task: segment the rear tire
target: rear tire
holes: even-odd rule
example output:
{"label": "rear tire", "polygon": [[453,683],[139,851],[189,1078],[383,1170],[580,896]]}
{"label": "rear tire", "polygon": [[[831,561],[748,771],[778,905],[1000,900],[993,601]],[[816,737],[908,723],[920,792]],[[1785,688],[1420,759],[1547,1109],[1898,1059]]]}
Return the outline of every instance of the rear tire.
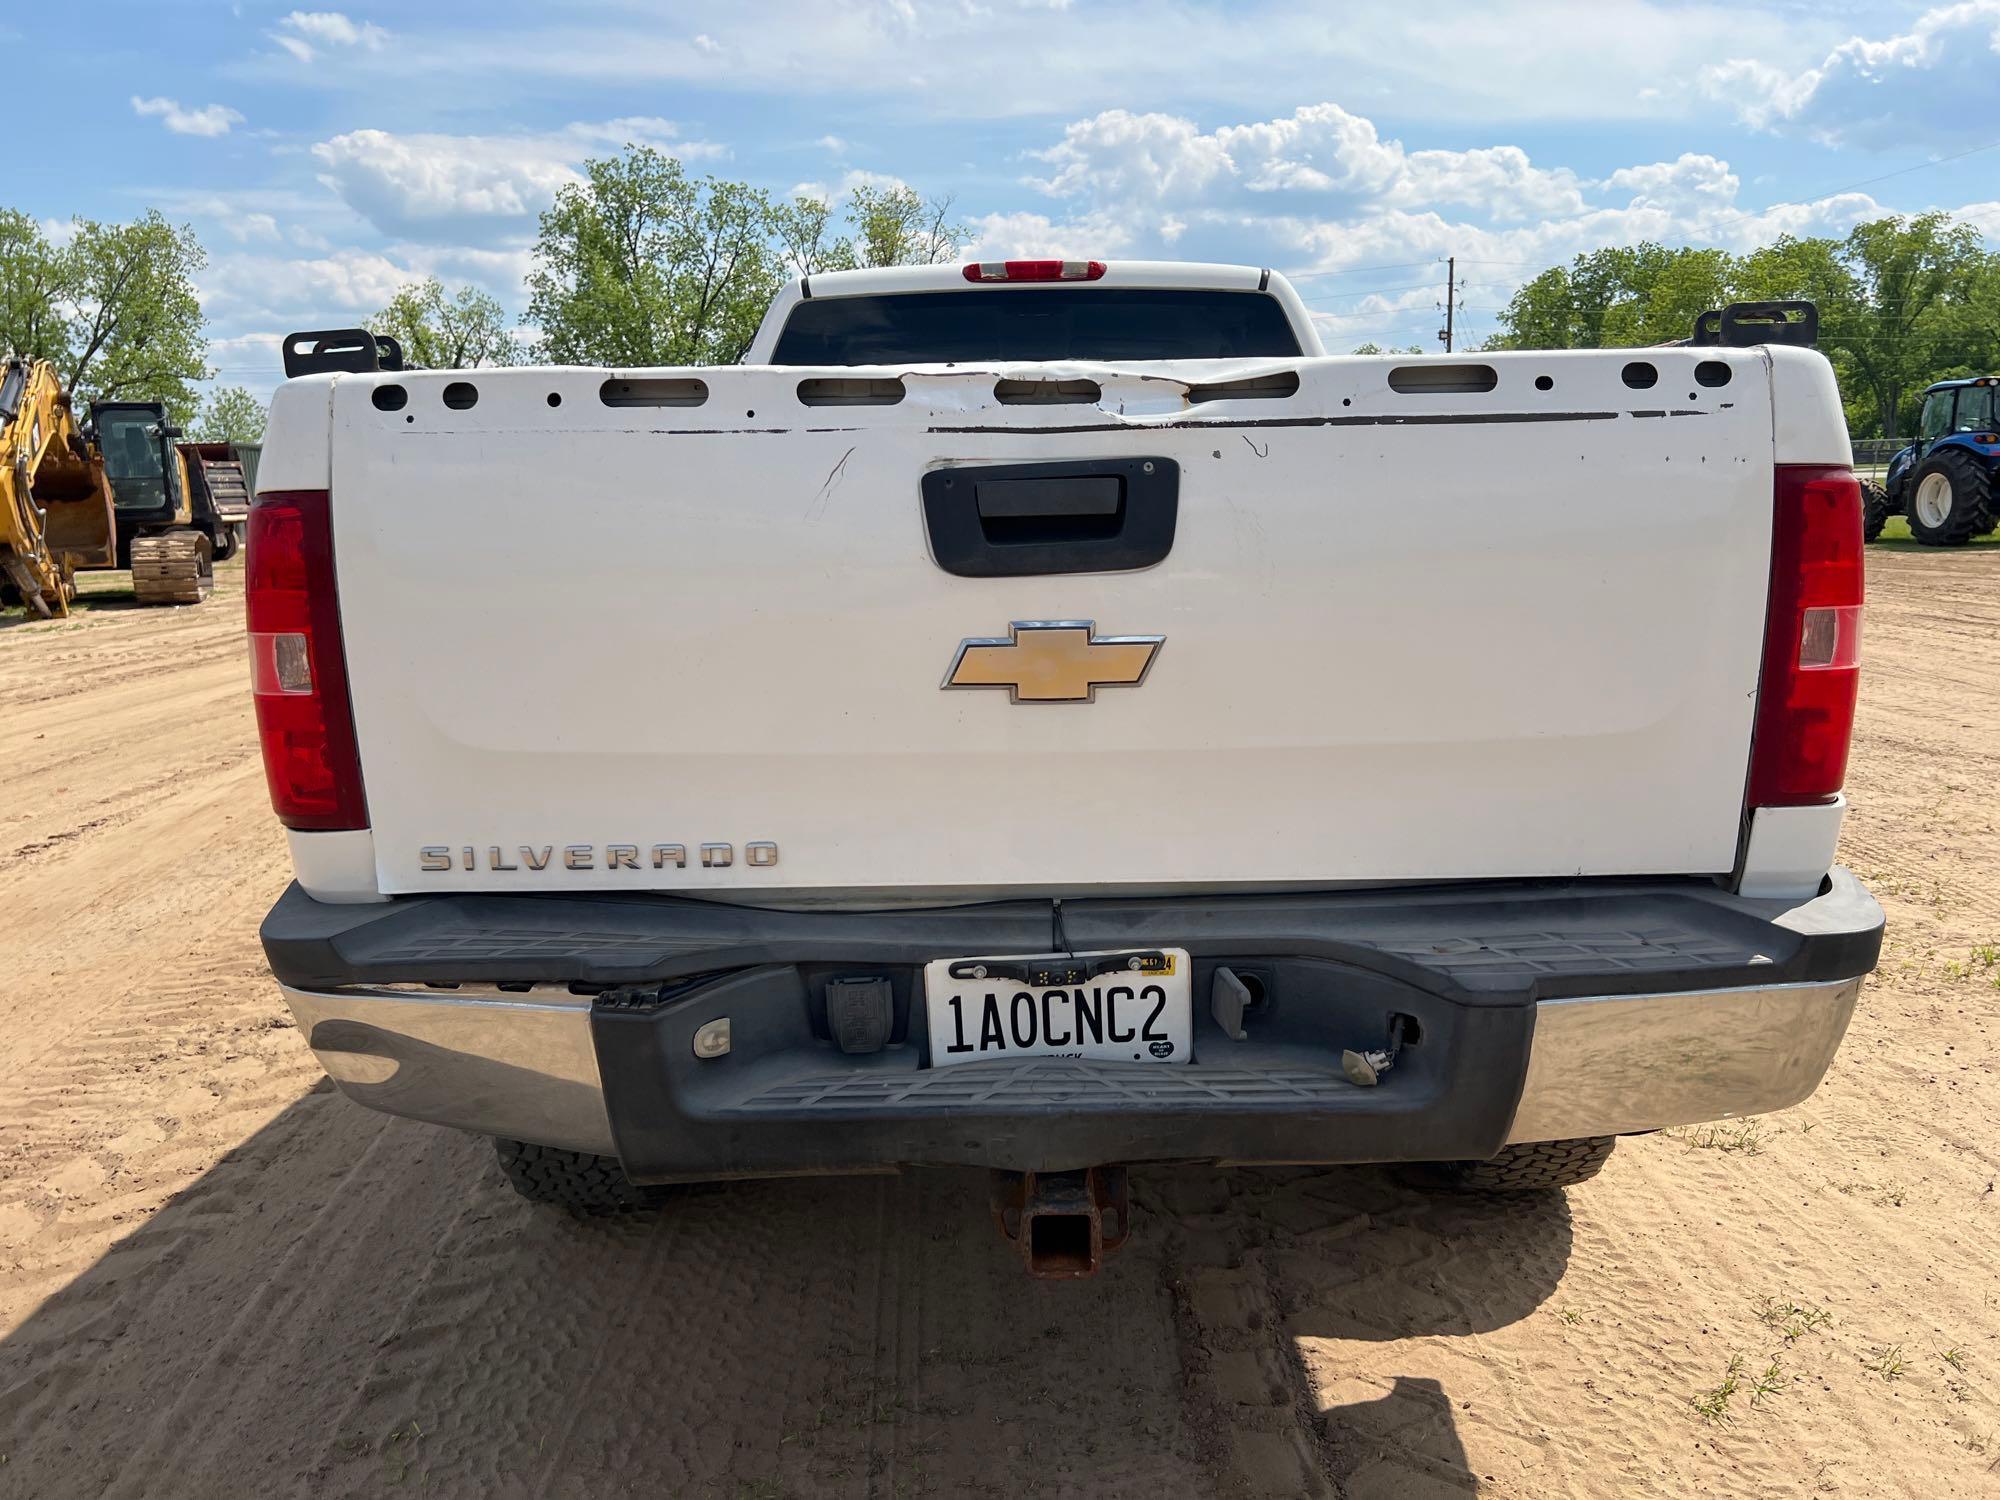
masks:
{"label": "rear tire", "polygon": [[1910,481],[1907,514],[1912,537],[1930,546],[1958,546],[1995,528],[1997,510],[1992,475],[1961,449],[1947,449],[1924,461]]}
{"label": "rear tire", "polygon": [[514,1190],[528,1201],[560,1207],[577,1214],[598,1215],[633,1211],[660,1206],[669,1198],[670,1189],[635,1185],[627,1179],[617,1158],[526,1143],[497,1137],[493,1142],[501,1169]]}
{"label": "rear tire", "polygon": [[1526,1143],[1508,1146],[1490,1161],[1441,1163],[1437,1168],[1445,1183],[1456,1190],[1478,1192],[1544,1192],[1576,1185],[1596,1176],[1612,1153],[1617,1138],[1605,1137]]}
{"label": "rear tire", "polygon": [[1871,481],[1864,481],[1861,486],[1863,503],[1863,534],[1865,543],[1879,540],[1887,519],[1902,512],[1883,486]]}

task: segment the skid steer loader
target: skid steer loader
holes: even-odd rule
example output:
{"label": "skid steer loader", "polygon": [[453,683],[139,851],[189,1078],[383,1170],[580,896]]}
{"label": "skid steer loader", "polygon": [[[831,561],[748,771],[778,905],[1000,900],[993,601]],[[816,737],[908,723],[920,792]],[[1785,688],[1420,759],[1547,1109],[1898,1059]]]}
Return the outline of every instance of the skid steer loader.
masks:
{"label": "skid steer loader", "polygon": [[74,574],[79,568],[116,566],[118,548],[112,494],[100,456],[78,429],[70,398],[53,366],[46,362],[11,356],[0,367],[0,603],[19,603],[41,618],[67,616],[75,593]]}
{"label": "skid steer loader", "polygon": [[[164,405],[156,402],[105,401],[92,403],[90,441],[99,453],[113,496],[116,521],[116,557],[93,566],[130,568],[135,596],[140,603],[200,603],[213,591],[213,562],[234,552],[238,531],[217,511],[213,480],[199,450],[208,445],[177,444],[182,432],[170,424]],[[198,450],[192,472],[188,449]]]}

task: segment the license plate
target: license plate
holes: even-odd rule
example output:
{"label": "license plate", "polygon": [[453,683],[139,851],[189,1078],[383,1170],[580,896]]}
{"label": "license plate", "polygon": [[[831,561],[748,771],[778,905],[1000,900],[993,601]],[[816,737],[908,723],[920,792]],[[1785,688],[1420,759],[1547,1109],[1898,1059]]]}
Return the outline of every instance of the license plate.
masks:
{"label": "license plate", "polygon": [[1146,1063],[1186,1063],[1191,1057],[1192,974],[1189,954],[1178,948],[1079,954],[940,959],[926,964],[924,980],[933,1067],[1000,1058],[1055,1057]]}

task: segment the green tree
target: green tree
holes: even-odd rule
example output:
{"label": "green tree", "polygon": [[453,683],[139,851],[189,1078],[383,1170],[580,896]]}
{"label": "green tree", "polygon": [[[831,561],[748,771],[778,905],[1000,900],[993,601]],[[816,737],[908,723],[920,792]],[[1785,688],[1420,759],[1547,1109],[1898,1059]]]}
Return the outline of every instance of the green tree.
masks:
{"label": "green tree", "polygon": [[770,238],[770,206],[764,194],[746,184],[689,177],[680,162],[650,147],[636,145],[617,158],[587,162],[585,182],[564,188],[542,218],[528,285],[531,299],[525,321],[539,330],[539,355],[555,362],[628,366],[723,363],[740,360],[782,275]]}
{"label": "green tree", "polygon": [[854,253],[857,265],[871,267],[943,264],[955,261],[967,234],[963,226],[950,222],[951,196],[922,197],[907,185],[888,188],[857,186],[849,194],[847,215],[854,230]]}
{"label": "green tree", "polygon": [[215,389],[210,392],[192,426],[193,440],[200,442],[257,442],[263,438],[267,413],[266,406],[241,385]]}
{"label": "green tree", "polygon": [[775,205],[771,211],[771,229],[788,271],[802,277],[855,268],[857,261],[852,240],[833,231],[834,204],[831,199],[800,195],[787,204]]}
{"label": "green tree", "polygon": [[13,209],[0,209],[0,354],[9,352],[52,361],[59,370],[67,370],[70,358],[70,323],[59,305],[69,272],[62,254],[30,215]]}
{"label": "green tree", "polygon": [[18,352],[54,362],[80,405],[94,398],[164,401],[177,420],[185,421],[196,408],[196,385],[209,377],[200,305],[192,280],[206,265],[205,253],[189,228],[174,226],[155,211],[123,225],[78,220],[65,243],[55,243],[32,219],[13,210],[0,213],[0,341]]}
{"label": "green tree", "polygon": [[1937,211],[1905,219],[1896,216],[1856,226],[1843,246],[1843,258],[1867,292],[1862,307],[1844,347],[1861,388],[1874,396],[1884,437],[1898,436],[1918,392],[1942,369],[1961,363],[1966,330],[1961,312],[1973,298],[1980,273],[1992,270],[1976,230]]}
{"label": "green tree", "polygon": [[408,367],[422,369],[456,369],[514,365],[522,359],[519,342],[506,326],[505,311],[495,298],[468,284],[449,297],[442,283],[435,276],[403,287],[384,310],[369,322],[370,331],[397,339]]}
{"label": "green tree", "polygon": [[1865,286],[1846,261],[1842,241],[1821,237],[1796,238],[1788,235],[1737,260],[1731,286],[1731,300],[1807,300],[1815,303],[1820,319],[1819,346],[1835,367],[1851,432],[1872,433],[1880,431],[1880,410],[1875,398],[1859,382],[1851,353],[1856,344],[1869,338]]}
{"label": "green tree", "polygon": [[1501,329],[1488,343],[1491,348],[1581,348],[1649,344],[1687,336],[1698,314],[1723,302],[1732,262],[1725,252],[1709,249],[1669,249],[1649,241],[1628,247],[1611,247],[1576,256],[1568,267],[1551,268],[1523,286],[1500,316]]}
{"label": "green tree", "polygon": [[1662,342],[1687,336],[1697,313],[1735,301],[1807,299],[1820,310],[1820,348],[1833,364],[1844,394],[1850,431],[1894,437],[1912,427],[1924,387],[1938,378],[1993,371],[2000,363],[2000,256],[1984,250],[1977,232],[1940,212],[1906,218],[1893,216],[1857,225],[1845,239],[1784,237],[1738,258],[1714,249],[1666,250],[1652,243],[1594,251],[1536,276],[1514,295],[1490,348],[1602,347]]}
{"label": "green tree", "polygon": [[800,277],[860,267],[940,264],[954,262],[967,236],[966,228],[949,220],[953,199],[948,196],[925,198],[906,186],[883,188],[857,186],[846,195],[845,217],[851,233],[841,235],[834,230],[835,200],[804,195],[771,209],[771,230],[787,268]]}

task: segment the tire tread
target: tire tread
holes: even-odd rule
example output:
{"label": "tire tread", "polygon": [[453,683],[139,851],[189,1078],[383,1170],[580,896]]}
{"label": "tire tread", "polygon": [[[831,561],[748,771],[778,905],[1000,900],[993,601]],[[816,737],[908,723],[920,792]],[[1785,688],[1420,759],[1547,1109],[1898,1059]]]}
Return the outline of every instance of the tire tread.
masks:
{"label": "tire tread", "polygon": [[1602,1137],[1525,1143],[1508,1146],[1488,1162],[1454,1162],[1445,1169],[1452,1185],[1464,1190],[1490,1192],[1531,1192],[1548,1191],[1576,1185],[1596,1176],[1612,1153],[1617,1137]]}
{"label": "tire tread", "polygon": [[533,1202],[557,1206],[581,1215],[599,1215],[634,1211],[658,1206],[667,1199],[668,1189],[633,1184],[627,1179],[617,1158],[499,1138],[494,1141],[499,1164],[510,1185],[521,1196]]}

